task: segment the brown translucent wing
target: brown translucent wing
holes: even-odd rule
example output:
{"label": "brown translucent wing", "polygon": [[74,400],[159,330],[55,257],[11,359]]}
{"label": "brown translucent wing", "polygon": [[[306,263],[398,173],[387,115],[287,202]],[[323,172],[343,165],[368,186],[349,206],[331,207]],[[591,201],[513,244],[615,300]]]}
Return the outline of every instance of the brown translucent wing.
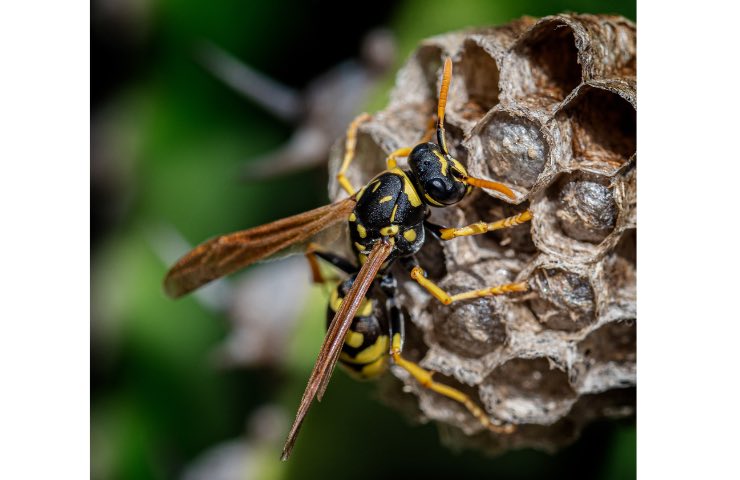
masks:
{"label": "brown translucent wing", "polygon": [[256,262],[272,256],[293,245],[305,242],[329,227],[346,220],[356,204],[354,196],[341,201],[267,224],[214,238],[199,245],[180,259],[168,272],[164,281],[164,289],[169,296],[175,298],[188,293],[211,281],[234,272]]}
{"label": "brown translucent wing", "polygon": [[380,241],[375,244],[366,262],[361,268],[351,288],[334,317],[325,338],[302,398],[294,421],[285,444],[282,454],[281,459],[285,461],[289,457],[301,426],[315,396],[321,400],[338,359],[347,333],[355,314],[378,272],[390,254],[393,248],[390,244]]}

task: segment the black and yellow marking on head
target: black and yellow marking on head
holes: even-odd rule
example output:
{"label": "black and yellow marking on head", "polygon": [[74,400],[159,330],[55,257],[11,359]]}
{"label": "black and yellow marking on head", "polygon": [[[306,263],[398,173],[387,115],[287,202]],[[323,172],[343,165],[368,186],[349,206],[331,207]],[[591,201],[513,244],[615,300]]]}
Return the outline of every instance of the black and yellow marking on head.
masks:
{"label": "black and yellow marking on head", "polygon": [[[457,171],[458,175],[462,178],[467,177],[468,175],[466,168],[456,159],[452,157],[449,157],[449,159],[452,163],[452,168]],[[453,176],[455,172],[453,170]]]}
{"label": "black and yellow marking on head", "polygon": [[438,207],[444,207],[445,205],[433,199],[429,194],[425,192],[424,195],[425,198],[430,205]]}
{"label": "black and yellow marking on head", "polygon": [[469,191],[468,184],[464,181],[467,172],[460,162],[444,152],[435,143],[425,143],[416,146],[409,156],[409,164],[417,189],[423,196],[427,204],[437,207],[451,205],[460,201]]}
{"label": "black and yellow marking on head", "polygon": [[449,163],[448,160],[442,152],[434,150],[433,152],[434,154],[437,158],[440,163],[440,173],[441,175],[446,177],[448,174]]}

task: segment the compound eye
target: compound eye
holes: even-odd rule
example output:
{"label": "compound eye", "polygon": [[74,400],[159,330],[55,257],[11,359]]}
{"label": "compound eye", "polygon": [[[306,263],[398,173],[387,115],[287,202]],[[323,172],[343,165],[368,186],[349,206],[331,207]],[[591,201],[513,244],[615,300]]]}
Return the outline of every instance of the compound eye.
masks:
{"label": "compound eye", "polygon": [[448,192],[444,181],[439,178],[433,178],[425,183],[424,189],[430,196],[436,200],[441,200],[448,196]]}
{"label": "compound eye", "polygon": [[424,184],[424,190],[433,200],[441,204],[450,205],[460,201],[464,195],[464,189],[461,193],[454,182],[447,182],[445,179],[437,177],[429,180]]}

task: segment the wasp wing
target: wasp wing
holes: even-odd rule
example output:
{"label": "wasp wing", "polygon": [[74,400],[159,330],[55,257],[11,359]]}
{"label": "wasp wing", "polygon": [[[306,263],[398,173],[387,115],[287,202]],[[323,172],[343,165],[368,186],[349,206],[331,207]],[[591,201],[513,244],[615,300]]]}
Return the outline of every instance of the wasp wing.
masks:
{"label": "wasp wing", "polygon": [[213,280],[232,273],[249,265],[277,254],[293,246],[307,241],[326,229],[346,219],[357,203],[353,196],[341,201],[267,224],[241,231],[216,237],[201,244],[181,258],[168,272],[164,281],[164,289],[170,297],[176,298],[188,293]]}
{"label": "wasp wing", "polygon": [[360,270],[351,288],[334,317],[325,338],[302,398],[294,421],[286,441],[282,454],[281,459],[285,461],[289,457],[301,426],[314,398],[318,395],[319,401],[323,395],[338,359],[348,330],[357,310],[381,267],[392,251],[392,245],[383,241],[379,241],[375,245],[369,255],[367,260]]}

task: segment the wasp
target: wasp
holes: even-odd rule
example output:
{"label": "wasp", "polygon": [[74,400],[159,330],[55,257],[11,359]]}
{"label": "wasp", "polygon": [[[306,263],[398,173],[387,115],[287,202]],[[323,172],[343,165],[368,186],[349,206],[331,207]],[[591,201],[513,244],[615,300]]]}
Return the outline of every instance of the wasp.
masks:
{"label": "wasp", "polygon": [[[493,432],[506,434],[514,431],[514,425],[494,423],[469,396],[451,386],[432,380],[433,373],[403,357],[404,315],[396,300],[396,281],[389,269],[397,261],[407,270],[411,278],[443,304],[528,290],[527,282],[512,283],[450,295],[429,279],[414,257],[429,234],[443,241],[516,226],[532,219],[530,211],[490,223],[480,222],[456,228],[444,227],[429,222],[430,207],[442,208],[458,203],[476,187],[494,190],[512,199],[516,198],[511,189],[502,183],[470,176],[461,162],[451,156],[445,140],[444,118],[448,91],[452,76],[452,60],[448,57],[444,62],[437,108],[436,130],[437,144],[430,141],[434,128],[414,147],[396,149],[386,159],[387,168],[357,191],[345,175],[355,155],[358,127],[371,117],[363,113],[349,125],[346,136],[344,157],[336,179],[349,196],[335,203],[264,225],[214,238],[201,244],[181,258],[168,272],[164,281],[165,292],[172,297],[179,297],[211,281],[264,259],[302,247],[308,258],[316,281],[321,279],[317,258],[323,259],[350,275],[333,290],[328,309],[328,329],[280,457],[285,460],[289,457],[301,426],[314,399],[321,400],[337,362],[341,362],[353,375],[363,378],[373,378],[383,373],[391,362],[405,370],[424,387],[460,403],[486,427]],[[347,221],[355,262],[321,249],[314,241],[324,230]],[[397,158],[407,157],[408,170],[398,168]]]}

